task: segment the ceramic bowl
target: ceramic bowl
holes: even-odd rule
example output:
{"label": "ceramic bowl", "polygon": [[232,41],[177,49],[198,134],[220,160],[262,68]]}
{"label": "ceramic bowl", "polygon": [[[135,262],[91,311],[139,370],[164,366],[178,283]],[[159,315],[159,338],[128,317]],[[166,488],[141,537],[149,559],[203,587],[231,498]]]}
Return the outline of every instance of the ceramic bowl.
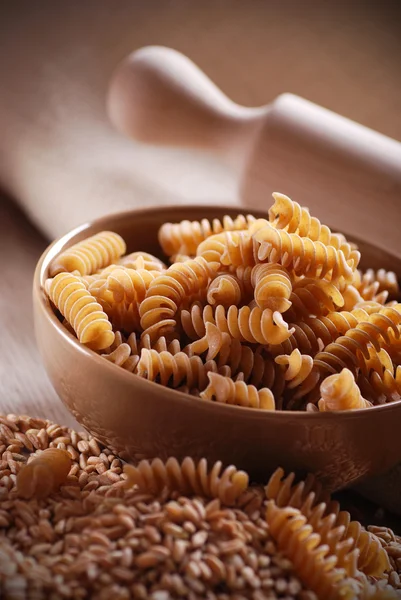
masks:
{"label": "ceramic bowl", "polygon": [[[166,221],[176,222],[185,219],[195,220],[237,214],[236,210],[220,206],[202,206],[137,210],[111,215],[79,227],[52,243],[40,258],[35,272],[33,293],[36,340],[48,375],[61,400],[79,422],[102,443],[111,448],[123,458],[132,461],[147,457],[205,457],[212,463],[217,460],[247,470],[254,480],[264,482],[277,466],[303,474],[307,472],[316,473],[330,489],[338,489],[372,474],[383,472],[401,460],[399,433],[401,426],[401,401],[369,409],[335,413],[269,412],[208,402],[164,387],[136,376],[107,361],[78,342],[63,326],[53,311],[43,289],[50,263],[55,256],[73,244],[102,230],[115,230],[126,240],[128,252],[141,250],[160,255],[157,239],[158,228]],[[401,261],[367,243],[358,241],[362,253],[363,267],[386,268],[401,274]]]}

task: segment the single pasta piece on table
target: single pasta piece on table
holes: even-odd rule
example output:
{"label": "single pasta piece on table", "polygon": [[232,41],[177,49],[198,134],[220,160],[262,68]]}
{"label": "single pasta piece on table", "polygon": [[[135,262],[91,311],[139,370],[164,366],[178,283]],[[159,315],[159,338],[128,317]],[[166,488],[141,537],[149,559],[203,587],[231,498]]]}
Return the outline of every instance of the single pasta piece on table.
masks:
{"label": "single pasta piece on table", "polygon": [[58,490],[61,485],[65,482],[70,471],[72,462],[70,456],[67,451],[56,448],[48,448],[42,452],[31,461],[22,467],[18,473],[16,483],[18,496],[27,499],[35,498],[39,500],[43,499]]}
{"label": "single pasta piece on table", "polygon": [[248,385],[243,381],[233,381],[231,378],[222,376],[217,373],[208,372],[209,384],[203,393],[201,392],[200,397],[206,400],[215,400],[220,403],[230,404],[244,407],[255,408],[266,410],[275,410],[275,400],[272,391],[266,387],[259,390],[252,385]]}
{"label": "single pasta piece on table", "polygon": [[103,231],[76,244],[64,251],[52,261],[49,267],[49,275],[53,276],[61,272],[69,272],[77,270],[82,275],[90,275],[114,262],[126,252],[126,245],[122,237],[116,233],[108,231]]}
{"label": "single pasta piece on table", "polygon": [[157,458],[151,461],[143,460],[136,466],[124,465],[124,472],[127,476],[127,487],[136,485],[139,490],[159,494],[166,488],[170,491],[176,491],[186,494],[202,495],[211,498],[217,498],[228,506],[235,504],[236,500],[247,490],[249,482],[247,473],[238,470],[232,465],[223,470],[221,461],[216,462],[209,472],[207,462],[203,457],[197,464],[191,457],[186,457],[180,464],[176,458],[171,457],[165,462]]}

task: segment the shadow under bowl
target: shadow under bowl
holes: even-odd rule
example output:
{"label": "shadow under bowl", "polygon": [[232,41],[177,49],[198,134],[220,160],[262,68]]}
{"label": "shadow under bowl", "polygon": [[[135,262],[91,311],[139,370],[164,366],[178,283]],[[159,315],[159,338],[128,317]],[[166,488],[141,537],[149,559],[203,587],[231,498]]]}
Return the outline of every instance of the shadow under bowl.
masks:
{"label": "shadow under bowl", "polygon": [[[50,263],[57,254],[85,238],[103,230],[111,230],[120,234],[127,242],[127,252],[140,250],[161,256],[157,240],[158,229],[165,221],[176,222],[184,219],[195,220],[238,214],[233,208],[204,206],[144,209],[114,214],[76,228],[50,245],[39,260],[35,273],[33,291],[35,332],[38,346],[47,373],[60,398],[73,415],[92,435],[126,460],[175,456],[180,459],[188,455],[196,459],[204,456],[212,463],[218,460],[246,470],[255,481],[266,482],[270,473],[278,466],[302,474],[313,472],[333,491],[371,475],[383,472],[401,460],[401,444],[399,436],[401,425],[401,401],[369,409],[334,413],[271,412],[218,404],[195,398],[138,377],[107,361],[78,342],[63,326],[53,311],[43,289]],[[362,267],[393,269],[401,277],[401,261],[368,243],[353,239],[359,244],[363,256]]]}

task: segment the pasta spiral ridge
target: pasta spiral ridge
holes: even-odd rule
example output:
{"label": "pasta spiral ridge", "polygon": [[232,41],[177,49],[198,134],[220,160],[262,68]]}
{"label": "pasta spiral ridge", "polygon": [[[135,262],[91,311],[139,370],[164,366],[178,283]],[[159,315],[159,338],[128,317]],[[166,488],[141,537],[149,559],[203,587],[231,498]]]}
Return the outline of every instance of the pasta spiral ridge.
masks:
{"label": "pasta spiral ridge", "polygon": [[122,266],[114,269],[107,273],[104,277],[100,276],[100,278],[91,283],[88,288],[91,293],[97,297],[101,297],[110,302],[120,303],[124,301],[128,303],[135,302],[141,302],[145,297],[150,284],[157,276],[158,272],[150,271],[143,269],[134,269]]}
{"label": "pasta spiral ridge", "polygon": [[190,339],[196,339],[205,335],[205,326],[207,322],[211,322],[223,332],[240,341],[261,344],[280,344],[291,336],[293,329],[288,329],[288,325],[283,319],[279,312],[268,309],[261,310],[258,306],[252,309],[246,306],[239,308],[233,305],[227,310],[219,304],[214,311],[211,306],[207,305],[202,309],[199,305],[195,304],[190,311],[181,311],[181,322],[184,330]]}
{"label": "pasta spiral ridge", "polygon": [[319,411],[351,410],[356,409],[368,408],[373,405],[362,397],[359,387],[355,381],[354,376],[348,369],[344,369],[338,374],[334,374],[328,377],[321,383],[320,390],[321,398],[318,403]]}
{"label": "pasta spiral ridge", "polygon": [[222,332],[212,322],[206,322],[205,327],[205,335],[187,346],[184,350],[189,356],[206,354],[205,361],[215,360],[219,369],[226,364],[230,369],[232,377],[241,373],[245,383],[252,384],[257,388],[264,387],[271,389],[277,401],[280,400],[285,384],[285,380],[281,368],[274,362],[270,356],[266,357],[262,356],[263,346],[260,346],[255,350],[233,338],[229,334]]}
{"label": "pasta spiral ridge", "polygon": [[292,397],[294,400],[307,394],[314,389],[319,379],[319,373],[313,370],[313,358],[308,355],[304,355],[300,353],[299,349],[294,349],[290,355],[280,355],[275,358],[276,363],[286,368],[284,379],[286,383],[286,389],[291,390],[296,390]]}
{"label": "pasta spiral ridge", "polygon": [[148,271],[157,271],[162,272],[166,270],[167,266],[159,259],[153,255],[149,253],[140,251],[136,251],[123,257],[118,260],[118,265],[128,268],[135,269],[144,269]]}
{"label": "pasta spiral ridge", "polygon": [[48,448],[43,451],[31,461],[24,465],[17,474],[16,484],[18,496],[27,499],[34,498],[38,500],[42,500],[59,489],[62,484],[66,482],[72,463],[69,453],[65,450],[58,448]]}
{"label": "pasta spiral ridge", "polygon": [[100,350],[108,347],[113,343],[115,335],[112,330],[112,326],[107,316],[102,307],[88,291],[85,286],[80,280],[80,278],[69,273],[60,273],[53,278],[47,281],[45,285],[48,296],[61,313],[73,328],[80,342],[94,349]]}
{"label": "pasta spiral ridge", "polygon": [[141,326],[144,332],[152,337],[158,336],[163,332],[171,330],[176,323],[175,315],[180,304],[206,287],[209,280],[214,274],[206,261],[201,256],[183,263],[176,263],[170,266],[167,271],[154,279],[150,284],[145,297],[138,308],[141,319]]}
{"label": "pasta spiral ridge", "polygon": [[226,308],[229,308],[232,304],[237,306],[241,303],[242,295],[242,286],[240,280],[234,275],[228,273],[224,273],[217,276],[209,285],[207,293],[207,302],[211,305],[218,305],[220,304]]}
{"label": "pasta spiral ridge", "polygon": [[273,193],[273,197],[275,201],[273,205],[269,210],[269,220],[272,225],[278,229],[284,229],[289,233],[295,233],[302,237],[307,237],[314,241],[319,241],[328,246],[332,246],[342,251],[347,260],[352,260],[357,263],[360,258],[359,252],[348,243],[345,237],[341,234],[335,234],[331,232],[330,228],[325,225],[321,224],[320,220],[315,217],[311,216],[308,209],[300,206],[297,202],[293,201],[288,197],[280,193]]}
{"label": "pasta spiral ridge", "polygon": [[[207,374],[210,370],[218,373],[219,369],[214,361],[211,360],[204,363],[199,356],[189,356],[183,352],[179,352],[174,355],[167,351],[158,352],[158,350],[143,348],[136,369],[136,374],[151,381],[160,380],[161,384],[166,386],[169,382],[174,389],[184,384],[191,388],[205,389],[208,383]],[[225,368],[224,371],[229,373],[229,369]]]}
{"label": "pasta spiral ridge", "polygon": [[326,346],[337,339],[341,335],[353,328],[360,322],[369,318],[368,313],[362,309],[356,309],[352,311],[333,311],[324,316],[306,318],[301,321],[289,323],[289,327],[294,330],[291,336],[279,345],[275,346],[270,346],[269,349],[273,355],[284,354],[290,354],[294,349],[298,348],[302,354],[309,354],[313,356],[320,351],[321,345]]}
{"label": "pasta spiral ridge", "polygon": [[137,485],[139,490],[159,494],[166,488],[170,491],[177,491],[187,495],[192,494],[218,499],[226,505],[231,506],[235,504],[237,499],[247,490],[249,482],[248,475],[243,471],[238,470],[233,466],[229,466],[223,470],[221,461],[215,463],[209,472],[207,462],[203,457],[197,464],[190,457],[186,457],[180,464],[176,458],[171,457],[165,462],[157,458],[151,461],[143,460],[136,466],[124,465],[124,472],[127,476],[127,486]]}
{"label": "pasta spiral ridge", "polygon": [[[356,521],[351,521],[350,513],[346,511],[341,511],[339,502],[330,500],[330,495],[324,492],[320,482],[312,475],[308,475],[305,481],[294,484],[295,474],[291,473],[285,477],[283,469],[279,468],[272,475],[265,489],[267,499],[282,508],[286,507],[295,508],[301,512],[316,531],[324,534],[324,542],[332,548],[336,547],[336,554],[348,569],[353,569],[357,559],[357,567],[367,575],[376,576],[382,575],[390,567],[386,551],[381,546],[377,536],[362,529],[360,523]],[[330,517],[326,522],[325,517]]]}
{"label": "pasta spiral ridge", "polygon": [[107,360],[128,371],[133,373],[135,370],[140,357],[136,354],[132,354],[131,346],[127,343],[123,342],[108,354],[102,354],[101,356]]}
{"label": "pasta spiral ridge", "polygon": [[214,268],[218,269],[222,265],[229,267],[249,266],[253,266],[257,263],[256,246],[252,238],[247,231],[226,232],[212,236],[208,238],[197,247],[197,256],[202,257],[208,262],[212,264]]}
{"label": "pasta spiral ridge", "polygon": [[256,387],[252,385],[248,385],[243,381],[233,381],[230,377],[225,377],[217,373],[208,372],[209,383],[205,390],[201,392],[200,397],[206,400],[214,400],[219,403],[223,403],[245,407],[267,410],[275,410],[275,400],[272,391],[267,388],[263,388],[258,391]]}
{"label": "pasta spiral ridge", "polygon": [[286,320],[291,321],[301,319],[308,318],[312,315],[320,317],[336,310],[336,307],[341,307],[345,304],[343,295],[333,283],[323,280],[316,280],[309,278],[304,278],[294,284],[290,298],[291,306],[286,315]]}
{"label": "pasta spiral ridge", "polygon": [[309,277],[324,278],[334,282],[342,278],[346,281],[352,281],[353,271],[356,266],[353,260],[348,264],[342,251],[326,245],[319,241],[314,242],[308,238],[303,238],[296,234],[289,234],[285,231],[276,229],[269,224],[255,234],[254,239],[259,245],[257,256],[259,262],[278,262],[288,269],[293,270],[296,275],[304,275]]}
{"label": "pasta spiral ridge", "polygon": [[368,396],[375,399],[379,403],[389,401],[401,400],[401,365],[399,365],[390,369],[385,368],[380,372],[376,370],[372,370],[368,375],[364,375],[361,370],[358,379],[358,385],[365,394],[365,389]]}
{"label": "pasta spiral ridge", "polygon": [[262,309],[268,308],[268,309],[282,313],[288,310],[292,304],[290,300],[292,289],[292,284],[291,279],[286,269],[279,264],[258,264],[253,268],[251,277],[254,288],[254,297],[257,305]]}
{"label": "pasta spiral ridge", "polygon": [[244,216],[240,214],[234,219],[228,216],[224,216],[222,220],[214,219],[210,222],[207,218],[200,221],[194,221],[184,220],[179,223],[164,223],[159,230],[158,239],[161,247],[167,256],[171,256],[177,254],[185,254],[192,255],[196,254],[198,246],[206,239],[213,235],[228,231],[246,230],[250,224],[256,219],[251,215]]}
{"label": "pasta spiral ridge", "polygon": [[394,297],[399,293],[399,286],[396,274],[393,272],[380,269],[375,272],[373,269],[367,269],[364,273],[358,269],[354,274],[353,284],[360,294],[363,299],[368,300],[374,300],[382,304],[386,302],[389,294]]}
{"label": "pasta spiral ridge", "polygon": [[114,262],[126,252],[126,245],[122,237],[116,233],[109,231],[103,231],[76,244],[64,251],[52,261],[49,267],[49,273],[52,277],[61,272],[69,272],[77,270],[82,275],[90,275]]}
{"label": "pasta spiral ridge", "polygon": [[336,600],[340,597],[349,600],[353,600],[355,596],[355,589],[347,580],[345,570],[337,567],[337,558],[330,554],[328,546],[321,544],[321,538],[307,522],[306,517],[297,509],[289,507],[283,508],[277,507],[273,501],[269,501],[267,506],[266,517],[269,529],[279,548],[292,561],[295,571],[307,587],[316,593],[318,597],[327,600]]}
{"label": "pasta spiral ridge", "polygon": [[401,303],[393,307],[383,307],[380,311],[369,316],[367,320],[359,323],[334,342],[326,346],[325,350],[317,354],[314,359],[314,363],[319,369],[322,376],[332,373],[338,373],[345,367],[350,369],[354,373],[360,361],[359,356],[369,359],[369,346],[372,345],[378,352],[380,349],[380,338],[388,343],[390,339],[387,331],[391,330],[396,339],[399,339],[401,335],[400,327],[401,321]]}

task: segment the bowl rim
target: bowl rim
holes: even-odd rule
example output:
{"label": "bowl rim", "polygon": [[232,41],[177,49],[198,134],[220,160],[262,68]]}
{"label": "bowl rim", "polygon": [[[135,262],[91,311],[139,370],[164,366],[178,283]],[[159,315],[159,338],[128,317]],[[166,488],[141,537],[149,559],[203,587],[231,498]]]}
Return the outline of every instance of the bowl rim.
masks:
{"label": "bowl rim", "polygon": [[[255,418],[285,419],[292,418],[311,420],[342,420],[346,421],[367,416],[371,413],[396,411],[401,408],[401,399],[367,408],[343,411],[311,412],[296,410],[292,411],[280,410],[257,410],[252,408],[215,402],[207,402],[200,398],[137,376],[133,382],[133,374],[104,359],[102,356],[78,341],[61,323],[52,309],[50,302],[41,283],[51,261],[58,253],[58,248],[62,248],[72,239],[89,228],[94,228],[100,230],[111,230],[110,221],[131,218],[135,215],[152,215],[161,212],[169,212],[173,217],[175,213],[182,213],[184,209],[188,214],[210,210],[226,211],[228,215],[241,214],[257,214],[267,216],[267,211],[253,210],[241,211],[241,206],[221,204],[192,204],[185,207],[181,205],[171,205],[153,206],[146,208],[135,208],[124,211],[111,212],[103,216],[86,222],[73,228],[50,243],[42,253],[36,265],[33,281],[33,295],[38,301],[40,309],[52,326],[63,339],[79,353],[103,366],[102,368],[109,369],[117,376],[142,387],[152,386],[159,391],[164,390],[165,394],[187,405],[188,401],[206,406],[213,405],[213,411],[225,413],[242,411],[245,416]],[[349,237],[358,244],[358,239],[354,236]],[[388,256],[393,256],[387,251]]]}

